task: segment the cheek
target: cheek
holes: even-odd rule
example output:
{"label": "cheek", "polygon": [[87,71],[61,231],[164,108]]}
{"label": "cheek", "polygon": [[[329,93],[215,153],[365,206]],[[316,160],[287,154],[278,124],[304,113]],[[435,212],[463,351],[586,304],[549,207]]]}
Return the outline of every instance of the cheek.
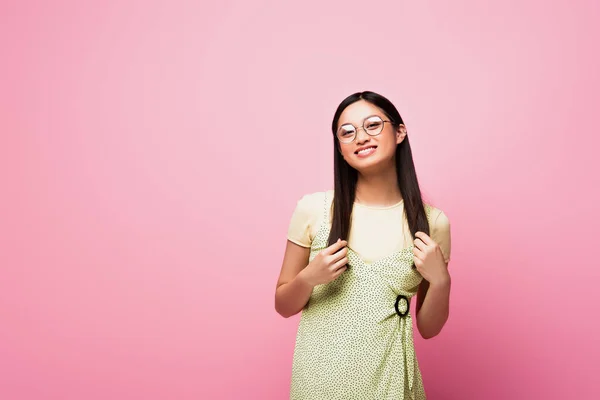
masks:
{"label": "cheek", "polygon": [[341,151],[342,156],[346,159],[354,155],[352,150],[347,146],[341,145],[340,149]]}
{"label": "cheek", "polygon": [[393,135],[389,135],[385,137],[385,139],[380,141],[380,146],[381,144],[382,149],[384,149],[386,153],[392,154],[395,153],[397,146],[396,137]]}

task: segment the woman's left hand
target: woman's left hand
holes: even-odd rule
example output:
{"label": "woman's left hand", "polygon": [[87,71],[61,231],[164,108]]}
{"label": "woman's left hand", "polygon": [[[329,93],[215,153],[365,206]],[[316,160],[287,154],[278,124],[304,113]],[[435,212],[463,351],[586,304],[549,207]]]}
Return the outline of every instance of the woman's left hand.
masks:
{"label": "woman's left hand", "polygon": [[419,273],[431,284],[435,285],[449,283],[450,277],[444,258],[444,256],[439,245],[423,232],[416,232],[415,236],[413,253],[415,266]]}

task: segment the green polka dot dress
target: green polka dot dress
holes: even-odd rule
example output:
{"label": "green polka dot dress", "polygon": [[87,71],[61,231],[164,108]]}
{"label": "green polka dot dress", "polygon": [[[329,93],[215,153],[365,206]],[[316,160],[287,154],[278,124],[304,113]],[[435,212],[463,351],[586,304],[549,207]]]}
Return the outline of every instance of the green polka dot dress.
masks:
{"label": "green polka dot dress", "polygon": [[[417,292],[422,277],[413,267],[413,246],[410,246],[368,265],[350,248],[348,254],[350,267],[335,280],[327,284],[317,285],[313,290],[309,300],[302,312],[294,350],[290,400],[373,400],[426,399],[425,393],[413,343],[413,328],[408,302]],[[325,205],[325,217],[311,245],[310,260],[327,247],[330,225],[329,213]],[[430,205],[425,205],[428,219],[431,211]]]}

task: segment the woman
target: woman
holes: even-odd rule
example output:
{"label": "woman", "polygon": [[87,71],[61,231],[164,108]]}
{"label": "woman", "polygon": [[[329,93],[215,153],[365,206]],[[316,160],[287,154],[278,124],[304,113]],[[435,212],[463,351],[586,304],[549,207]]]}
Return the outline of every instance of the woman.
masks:
{"label": "woman", "polygon": [[276,290],[275,305],[276,311],[286,318],[302,311],[294,353],[290,398],[306,400],[364,399],[426,399],[418,363],[414,352],[412,319],[409,311],[411,298],[416,294],[416,323],[422,338],[431,338],[439,334],[448,317],[449,309],[450,277],[447,266],[450,258],[450,223],[443,211],[423,202],[414,166],[406,128],[397,110],[389,100],[374,92],[360,92],[347,97],[337,108],[332,125],[334,144],[334,190],[309,194],[299,200],[290,222],[286,250]]}

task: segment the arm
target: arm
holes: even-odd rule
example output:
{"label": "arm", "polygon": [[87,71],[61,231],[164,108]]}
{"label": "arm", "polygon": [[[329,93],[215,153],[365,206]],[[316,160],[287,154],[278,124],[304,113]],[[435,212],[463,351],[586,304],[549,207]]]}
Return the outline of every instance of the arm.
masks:
{"label": "arm", "polygon": [[418,289],[416,310],[417,316],[417,325],[419,332],[423,338],[428,339],[438,335],[449,318],[449,301],[451,286],[451,278],[447,268],[450,260],[451,243],[450,222],[444,213],[440,212],[432,225],[431,237],[422,232],[417,232],[415,240],[415,265],[424,278]]}
{"label": "arm", "polygon": [[[449,314],[449,301],[451,282],[450,276],[448,273],[446,278],[431,283],[424,279],[418,288],[416,309],[417,315],[417,325],[419,332],[423,338],[427,339],[432,338],[440,333],[448,318]],[[447,269],[447,262],[445,264]]]}
{"label": "arm", "polygon": [[313,287],[304,280],[302,272],[308,264],[310,249],[296,244],[288,240],[280,275],[276,286],[275,299],[275,308],[278,313],[284,317],[287,318],[300,312],[309,300]]}

